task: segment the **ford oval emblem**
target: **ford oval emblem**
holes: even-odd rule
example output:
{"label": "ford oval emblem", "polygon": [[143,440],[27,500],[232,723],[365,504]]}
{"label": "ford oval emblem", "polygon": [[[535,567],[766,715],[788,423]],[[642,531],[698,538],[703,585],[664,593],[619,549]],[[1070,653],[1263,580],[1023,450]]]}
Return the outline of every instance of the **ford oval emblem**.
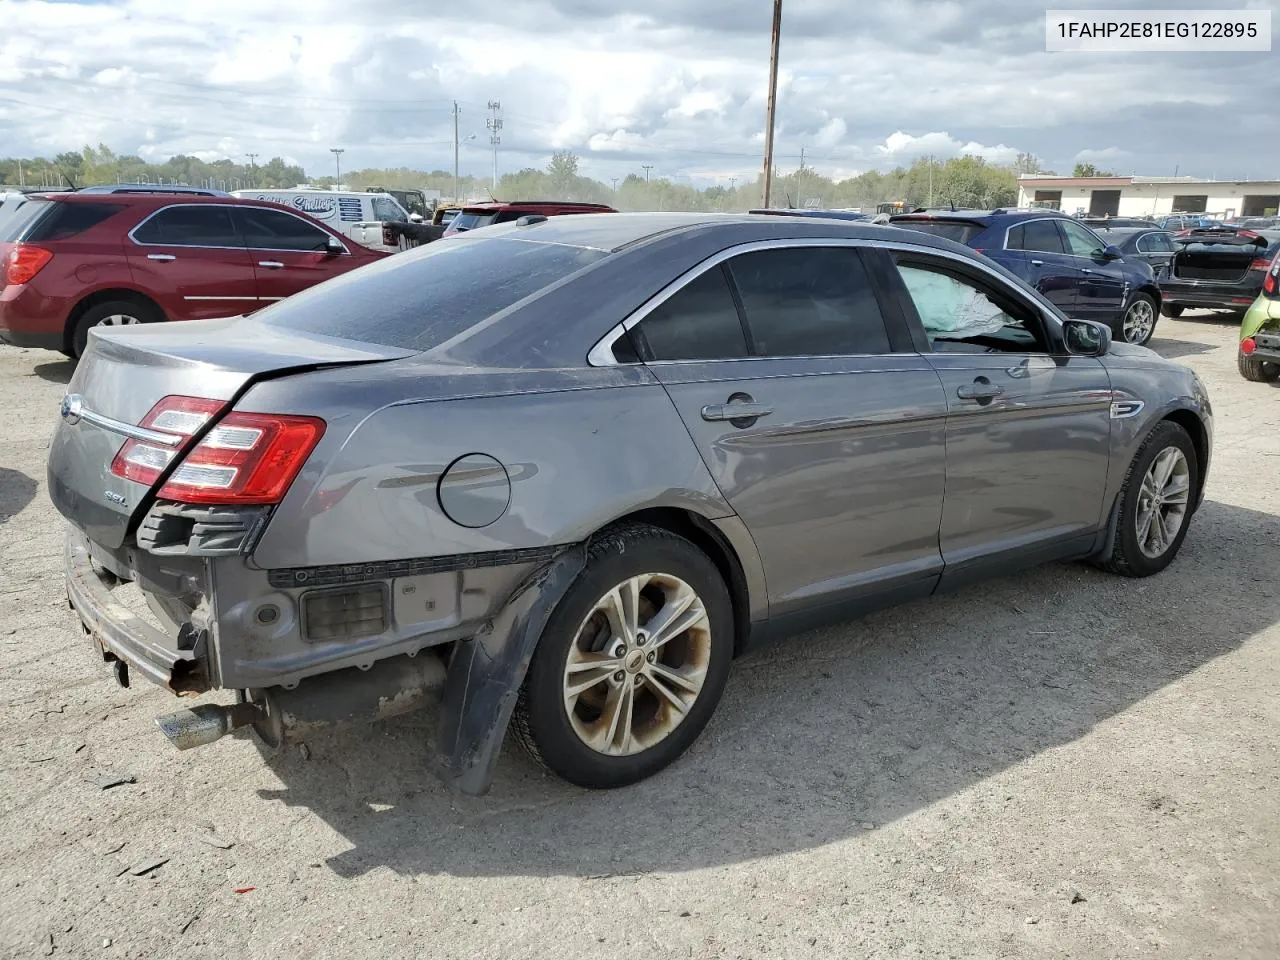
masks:
{"label": "ford oval emblem", "polygon": [[81,420],[84,405],[82,397],[77,394],[67,394],[62,399],[60,412],[63,420],[69,424],[75,424]]}

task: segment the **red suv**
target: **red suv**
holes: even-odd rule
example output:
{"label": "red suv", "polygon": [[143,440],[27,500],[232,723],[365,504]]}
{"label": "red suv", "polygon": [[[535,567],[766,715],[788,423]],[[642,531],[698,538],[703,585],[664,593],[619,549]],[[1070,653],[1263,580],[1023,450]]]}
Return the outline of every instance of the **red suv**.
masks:
{"label": "red suv", "polygon": [[603,204],[580,202],[556,201],[513,201],[482,203],[464,206],[449,222],[445,235],[451,235],[491,224],[510,222],[528,216],[545,217],[575,214],[608,213],[618,212],[613,208]]}
{"label": "red suv", "polygon": [[88,192],[33,195],[0,218],[0,340],[14,345],[44,347],[78,357],[86,345],[89,328],[96,325],[213,318],[245,313],[386,256],[354,243],[310,218],[268,202],[204,196]]}

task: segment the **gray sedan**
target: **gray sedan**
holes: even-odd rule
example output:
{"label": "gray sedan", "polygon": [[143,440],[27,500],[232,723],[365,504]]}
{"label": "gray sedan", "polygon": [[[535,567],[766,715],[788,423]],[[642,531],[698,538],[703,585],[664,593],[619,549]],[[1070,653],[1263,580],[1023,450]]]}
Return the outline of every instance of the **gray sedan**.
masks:
{"label": "gray sedan", "polygon": [[1061,316],[1053,305],[981,255],[947,240],[896,228],[805,218],[618,214],[520,222],[433,244],[330,281],[248,317],[94,331],[64,401],[48,467],[50,496],[68,521],[67,591],[93,645],[125,685],[139,675],[182,695],[238,690],[235,705],[203,704],[158,718],[163,732],[185,749],[249,724],[270,744],[298,741],[332,724],[439,704],[437,772],[463,792],[484,792],[508,727],[549,769],[583,787],[616,787],[649,776],[677,759],[710,720],[737,655],[758,641],[1049,560],[1082,559],[1128,577],[1157,574],[1174,559],[1202,497],[1211,448],[1210,402],[1195,374],[1142,348],[1112,342],[1105,326]]}

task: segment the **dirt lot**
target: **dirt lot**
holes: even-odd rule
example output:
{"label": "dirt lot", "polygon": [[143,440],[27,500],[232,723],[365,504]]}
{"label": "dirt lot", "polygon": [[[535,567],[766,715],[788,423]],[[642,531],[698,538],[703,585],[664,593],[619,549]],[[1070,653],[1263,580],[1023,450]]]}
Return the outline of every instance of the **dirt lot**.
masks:
{"label": "dirt lot", "polygon": [[[719,714],[687,758],[653,781],[612,794],[585,793],[546,778],[514,749],[506,749],[493,793],[480,800],[450,794],[425,772],[429,719],[407,718],[267,756],[248,738],[180,755],[155,730],[150,719],[175,703],[156,689],[119,690],[92,660],[63,598],[60,521],[43,489],[46,446],[70,364],[54,354],[0,347],[0,605],[0,956],[480,958],[779,957],[1280,957],[1280,483],[1280,389],[1245,382],[1236,374],[1232,324],[1162,319],[1155,348],[1196,368],[1209,384],[1217,414],[1216,452],[1206,502],[1174,567],[1150,581],[1124,581],[1081,566],[1056,565],[771,647],[736,664]],[[92,780],[107,773],[137,779],[106,790]]]}

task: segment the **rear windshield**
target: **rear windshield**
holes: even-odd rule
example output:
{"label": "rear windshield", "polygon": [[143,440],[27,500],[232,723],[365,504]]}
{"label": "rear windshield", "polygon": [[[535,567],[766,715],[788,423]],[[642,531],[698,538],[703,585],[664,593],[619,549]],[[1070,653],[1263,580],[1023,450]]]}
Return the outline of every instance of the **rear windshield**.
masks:
{"label": "rear windshield", "polygon": [[17,240],[26,227],[50,206],[50,201],[42,200],[29,200],[24,197],[10,197],[0,204],[0,242],[12,242]]}
{"label": "rear windshield", "polygon": [[891,220],[891,225],[906,228],[952,240],[966,245],[985,229],[984,225],[969,222],[949,220],[933,220],[906,218],[896,219]]}
{"label": "rear windshield", "polygon": [[123,209],[121,204],[105,202],[61,202],[53,204],[53,209],[31,227],[24,239],[32,242],[53,241],[71,238],[97,225]]}
{"label": "rear windshield", "polygon": [[465,211],[457,214],[450,222],[450,228],[459,232],[489,225],[496,221],[498,213],[474,213]]}
{"label": "rear windshield", "polygon": [[397,254],[293,296],[258,312],[256,318],[271,326],[419,351],[432,349],[500,311],[607,256],[603,251],[560,245],[478,237],[441,240],[411,252]]}

